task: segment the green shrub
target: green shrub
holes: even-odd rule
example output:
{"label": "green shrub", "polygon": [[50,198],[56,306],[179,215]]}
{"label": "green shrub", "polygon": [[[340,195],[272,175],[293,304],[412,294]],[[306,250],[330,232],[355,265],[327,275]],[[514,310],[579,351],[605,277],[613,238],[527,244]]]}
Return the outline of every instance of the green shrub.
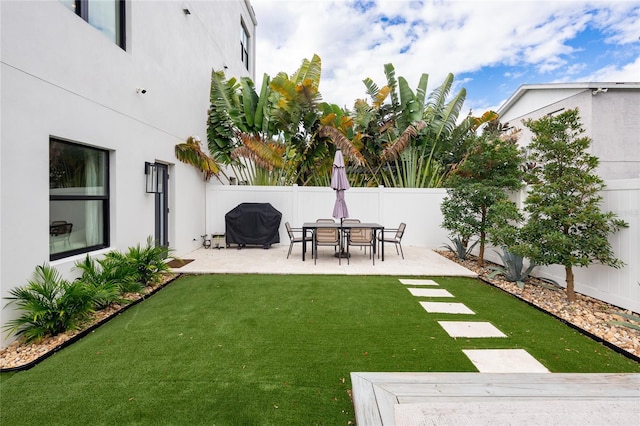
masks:
{"label": "green shrub", "polygon": [[466,242],[459,236],[453,238],[449,238],[453,245],[447,244],[443,246],[456,255],[458,259],[462,260],[466,260],[471,253],[474,248],[479,242],[481,240],[476,240],[473,244],[467,247]]}
{"label": "green shrub", "polygon": [[81,324],[93,311],[93,299],[91,289],[79,281],[70,282],[61,278],[58,271],[48,265],[36,266],[33,277],[26,286],[16,287],[9,291],[10,296],[5,298],[9,300],[8,305],[14,303],[22,312],[19,317],[7,322],[6,329],[22,337],[28,342],[35,341],[47,336],[52,336],[70,330],[77,329]]}
{"label": "green shrub", "polygon": [[141,247],[139,244],[134,247],[130,247],[126,253],[114,252],[108,253],[105,257],[106,262],[112,262],[119,263],[126,266],[134,278],[134,281],[144,285],[155,283],[160,281],[162,277],[170,268],[166,262],[169,256],[171,250],[167,247],[161,246],[154,246],[152,237],[148,237],[146,247]]}
{"label": "green shrub", "polygon": [[99,310],[104,308],[113,303],[121,303],[125,300],[121,297],[124,293],[137,292],[142,292],[143,286],[135,280],[135,272],[131,266],[125,261],[119,261],[109,258],[105,258],[101,260],[94,260],[87,255],[85,259],[76,263],[75,268],[82,271],[82,275],[78,280],[82,282],[92,290],[94,307]]}

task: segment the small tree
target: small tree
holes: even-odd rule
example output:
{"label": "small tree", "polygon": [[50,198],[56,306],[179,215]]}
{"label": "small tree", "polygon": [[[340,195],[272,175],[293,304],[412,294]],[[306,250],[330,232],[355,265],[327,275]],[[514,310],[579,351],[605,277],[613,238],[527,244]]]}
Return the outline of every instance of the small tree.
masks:
{"label": "small tree", "polygon": [[540,265],[560,264],[565,268],[567,297],[570,302],[575,301],[573,266],[585,266],[597,262],[614,267],[620,267],[624,264],[614,256],[607,236],[628,225],[624,221],[617,219],[614,213],[600,211],[600,205],[602,198],[599,194],[605,187],[603,180],[593,172],[599,164],[599,159],[587,152],[592,139],[581,135],[584,131],[581,125],[577,108],[554,116],[546,116],[534,121],[529,119],[524,124],[535,134],[529,147],[531,151],[530,158],[541,166],[532,170],[536,178],[525,202],[525,209],[530,216],[520,232],[522,240],[515,250]]}
{"label": "small tree", "polygon": [[502,138],[496,133],[488,132],[477,138],[465,158],[452,173],[446,183],[450,188],[448,194],[441,206],[444,219],[442,226],[465,240],[474,235],[478,236],[480,241],[478,261],[479,266],[484,266],[485,245],[492,228],[503,228],[509,221],[519,221],[520,215],[516,206],[509,198],[507,191],[519,189],[522,185],[522,172],[520,168],[522,161],[522,153],[513,140]]}

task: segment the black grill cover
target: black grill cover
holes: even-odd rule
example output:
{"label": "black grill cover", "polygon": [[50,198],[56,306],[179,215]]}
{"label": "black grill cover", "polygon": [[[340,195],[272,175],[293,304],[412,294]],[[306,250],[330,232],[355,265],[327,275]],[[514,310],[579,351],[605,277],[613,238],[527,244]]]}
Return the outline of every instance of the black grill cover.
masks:
{"label": "black grill cover", "polygon": [[269,203],[241,203],[225,215],[226,241],[227,245],[231,244],[246,245],[260,245],[266,248],[275,243],[279,243],[279,228],[282,214]]}

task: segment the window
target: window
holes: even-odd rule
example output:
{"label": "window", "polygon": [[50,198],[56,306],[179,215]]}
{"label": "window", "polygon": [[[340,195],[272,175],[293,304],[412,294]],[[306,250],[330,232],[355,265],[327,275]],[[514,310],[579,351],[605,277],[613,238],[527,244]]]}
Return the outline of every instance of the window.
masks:
{"label": "window", "polygon": [[247,30],[243,22],[241,20],[241,59],[247,70],[249,70],[249,35]]}
{"label": "window", "polygon": [[59,0],[75,13],[91,25],[99,30],[117,45],[124,49],[125,47],[125,37],[124,0]]}
{"label": "window", "polygon": [[49,217],[50,261],[106,247],[109,242],[109,226],[108,151],[88,147],[51,138],[49,159],[50,163],[50,200]]}

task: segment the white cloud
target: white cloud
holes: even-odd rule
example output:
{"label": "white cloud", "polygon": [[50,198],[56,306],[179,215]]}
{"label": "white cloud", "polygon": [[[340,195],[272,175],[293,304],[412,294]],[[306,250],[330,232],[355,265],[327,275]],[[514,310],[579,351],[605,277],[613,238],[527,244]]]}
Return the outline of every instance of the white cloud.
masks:
{"label": "white cloud", "polygon": [[[311,58],[315,52],[322,58],[323,72],[320,89],[327,101],[350,107],[355,99],[365,97],[364,77],[370,77],[380,85],[385,83],[383,64],[393,62],[397,76],[404,76],[414,89],[422,73],[429,73],[429,90],[439,86],[448,72],[457,74],[475,72],[474,79],[482,78],[481,72],[491,66],[507,66],[516,67],[507,73],[514,77],[528,71],[543,75],[549,82],[590,69],[585,63],[571,63],[576,48],[568,44],[588,27],[601,32],[608,42],[638,45],[640,2],[526,1],[381,1],[373,2],[362,0],[357,2],[314,0],[252,0],[258,21],[257,36],[257,80],[261,81],[263,71],[272,76],[281,70],[291,74],[298,68],[303,58]],[[593,75],[628,76],[638,68],[637,59],[634,65],[618,67],[614,64]],[[486,82],[499,86],[501,81]]]}
{"label": "white cloud", "polygon": [[614,65],[608,66],[598,70],[584,80],[582,81],[605,82],[640,82],[640,56],[634,62],[625,64],[621,67]]}

